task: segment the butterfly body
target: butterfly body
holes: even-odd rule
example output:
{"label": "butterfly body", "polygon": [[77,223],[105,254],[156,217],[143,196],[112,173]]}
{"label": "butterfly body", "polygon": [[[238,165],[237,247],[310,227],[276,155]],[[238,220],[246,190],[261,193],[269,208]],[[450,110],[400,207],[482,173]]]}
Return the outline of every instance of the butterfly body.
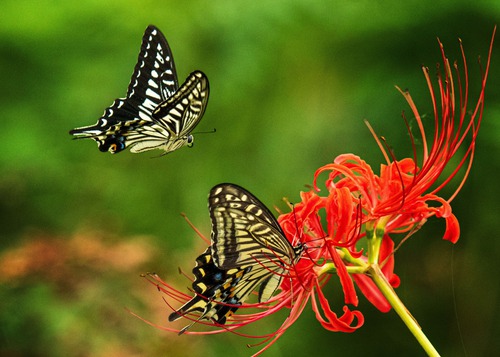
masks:
{"label": "butterfly body", "polygon": [[[200,319],[211,319],[217,323],[222,324],[226,322],[228,316],[236,311],[241,304],[258,288],[258,302],[267,302],[279,287],[283,278],[302,255],[303,245],[292,246],[274,217],[267,207],[248,191],[234,184],[221,184],[214,187],[209,193],[209,209],[212,222],[211,247],[197,259],[197,265],[193,271],[195,278],[192,286],[197,295],[169,317],[171,321],[193,312],[199,312],[200,316],[194,322]],[[206,264],[200,264],[200,257],[206,260]],[[192,325],[188,325],[182,332]]]}
{"label": "butterfly body", "polygon": [[77,138],[91,138],[97,142],[99,150],[105,152],[117,153],[127,148],[134,153],[157,149],[161,149],[168,153],[186,145],[190,146],[193,142],[192,131],[202,118],[208,102],[209,90],[209,84],[208,79],[202,71],[195,71],[191,73],[183,84],[179,86],[173,58],[170,48],[163,34],[155,26],[149,26],[144,33],[140,53],[128,89],[126,97],[117,99],[105,110],[103,115],[95,125],[73,129],[69,132]]}

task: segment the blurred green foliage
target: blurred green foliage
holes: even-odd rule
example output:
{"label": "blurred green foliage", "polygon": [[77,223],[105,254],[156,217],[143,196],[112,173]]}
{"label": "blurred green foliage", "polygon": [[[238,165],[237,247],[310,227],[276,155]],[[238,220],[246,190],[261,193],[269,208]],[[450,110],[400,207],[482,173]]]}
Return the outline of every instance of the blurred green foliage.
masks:
{"label": "blurred green foliage", "polygon": [[[138,277],[141,272],[155,271],[180,288],[188,283],[176,273],[178,265],[188,272],[204,245],[179,214],[183,211],[207,237],[211,228],[205,200],[210,188],[220,182],[234,182],[247,188],[270,206],[286,209],[281,197],[297,200],[305,184],[311,184],[314,171],[340,154],[354,151],[376,167],[383,160],[362,120],[366,119],[386,138],[399,157],[412,153],[400,111],[409,109],[392,85],[410,89],[421,112],[431,114],[431,106],[419,65],[434,66],[440,59],[436,36],[442,40],[450,59],[459,59],[458,37],[462,38],[469,61],[472,100],[476,100],[480,74],[476,56],[486,57],[491,33],[500,16],[499,1],[469,1],[252,1],[117,1],[3,0],[0,12],[0,108],[2,149],[0,153],[0,356],[183,356],[248,355],[258,350],[244,347],[253,342],[236,336],[177,336],[154,328],[128,314],[126,308],[163,326],[169,312],[155,288]],[[476,161],[468,181],[453,206],[461,223],[462,237],[456,246],[440,240],[444,223],[434,219],[397,252],[396,271],[402,278],[399,294],[442,355],[499,355],[499,283],[496,275],[500,244],[496,236],[500,190],[497,179],[500,168],[500,39],[496,40],[487,90],[485,115],[476,153]],[[154,154],[101,154],[93,141],[70,141],[68,129],[94,123],[114,98],[124,96],[137,56],[143,31],[150,22],[162,29],[172,48],[181,82],[194,69],[202,69],[210,78],[211,98],[199,131],[217,128],[217,134],[197,135],[195,146],[157,159]],[[380,314],[363,298],[358,308],[366,315],[365,327],[350,335],[323,331],[309,310],[266,354],[270,356],[315,355],[420,355],[424,354],[394,313]],[[285,316],[261,322],[257,329],[275,329]],[[329,292],[334,307],[343,304],[336,285]]]}

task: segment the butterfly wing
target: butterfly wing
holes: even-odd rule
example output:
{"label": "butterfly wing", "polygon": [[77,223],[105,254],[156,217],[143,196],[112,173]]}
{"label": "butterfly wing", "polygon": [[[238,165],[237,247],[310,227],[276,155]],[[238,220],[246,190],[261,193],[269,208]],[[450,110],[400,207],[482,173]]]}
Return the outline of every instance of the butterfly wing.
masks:
{"label": "butterfly wing", "polygon": [[169,316],[169,321],[174,321],[184,316],[194,313],[200,314],[192,319],[192,323],[183,328],[180,333],[184,332],[200,319],[212,320],[219,324],[225,324],[229,316],[233,314],[255,289],[259,287],[258,298],[260,302],[268,301],[280,285],[287,269],[300,258],[302,246],[294,247],[289,243],[272,213],[253,195],[241,187],[231,184],[219,184],[212,189],[209,196],[209,208],[212,221],[212,246],[196,259],[196,267],[192,270],[195,277],[192,287],[196,294],[193,298]]}
{"label": "butterfly wing", "polygon": [[168,153],[186,145],[190,145],[193,141],[193,137],[190,133],[200,121],[205,111],[208,102],[209,90],[209,84],[208,79],[204,73],[200,71],[195,71],[189,75],[187,79],[173,95],[163,102],[153,111],[152,116],[154,124],[148,127],[144,127],[142,135],[146,135],[147,138],[138,143],[131,151],[138,152],[159,148]]}
{"label": "butterfly wing", "polygon": [[209,92],[209,83],[208,79],[204,73],[198,70],[191,73],[186,80],[174,95],[157,107],[153,113],[153,118],[155,122],[164,128],[175,137],[184,138],[192,132],[201,119],[205,111],[208,102]]}
{"label": "butterfly wing", "polygon": [[[159,29],[151,24],[145,31],[142,41],[141,48],[138,58],[127,92],[126,98],[135,106],[139,106],[148,99],[154,102],[154,107],[169,98],[178,90],[179,86],[175,65],[171,49],[164,35]],[[151,115],[151,110],[147,112]]]}
{"label": "butterfly wing", "polygon": [[252,270],[243,277],[253,287],[260,284],[259,301],[267,301],[279,286],[286,271],[298,258],[296,251],[288,241],[276,220],[267,207],[248,191],[236,185],[230,184],[221,184],[214,187],[209,194],[209,207],[212,224],[212,241],[211,250],[214,263],[219,269],[231,269],[251,266]]}
{"label": "butterfly wing", "polygon": [[[208,249],[196,259],[196,265],[193,271],[195,278],[192,287],[196,294],[193,298],[176,311],[169,315],[169,321],[174,321],[186,315],[199,312],[199,316],[192,323],[202,319],[212,320],[219,324],[224,324],[229,316],[236,311],[248,294],[242,295],[246,292],[239,287],[240,278],[252,268],[221,270],[213,262],[210,249]],[[187,330],[192,324],[181,330],[181,333]]]}
{"label": "butterfly wing", "polygon": [[154,124],[152,114],[159,104],[171,97],[179,88],[175,66],[171,50],[163,34],[156,27],[151,25],[146,30],[143,37],[140,53],[125,98],[116,99],[112,105],[106,109],[103,115],[95,125],[73,129],[69,133],[79,138],[92,138],[97,142],[99,150],[104,152],[108,151],[115,153],[124,150],[127,146],[131,148],[149,137],[166,139],[164,129]]}
{"label": "butterfly wing", "polygon": [[170,140],[162,147],[167,153],[176,149],[178,145],[182,146],[191,144],[194,138],[190,134],[202,118],[208,103],[208,98],[210,89],[207,76],[202,71],[195,71],[190,74],[186,80],[174,95],[158,106],[153,113],[153,119],[158,125],[170,134]]}

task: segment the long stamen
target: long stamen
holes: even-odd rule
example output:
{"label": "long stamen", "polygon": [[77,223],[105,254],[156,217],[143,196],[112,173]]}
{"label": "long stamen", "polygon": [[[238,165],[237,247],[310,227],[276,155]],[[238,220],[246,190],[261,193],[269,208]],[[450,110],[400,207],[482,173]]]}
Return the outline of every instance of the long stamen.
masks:
{"label": "long stamen", "polygon": [[194,226],[185,213],[181,213],[181,215],[192,229],[196,232],[197,235],[207,243],[207,245],[211,245],[211,241],[207,238]]}
{"label": "long stamen", "polygon": [[388,156],[385,150],[385,146],[383,145],[379,139],[378,135],[375,132],[373,128],[367,120],[364,120],[365,125],[367,126],[374,139],[379,147],[380,150],[383,155],[386,162],[389,165],[391,161],[390,161]]}

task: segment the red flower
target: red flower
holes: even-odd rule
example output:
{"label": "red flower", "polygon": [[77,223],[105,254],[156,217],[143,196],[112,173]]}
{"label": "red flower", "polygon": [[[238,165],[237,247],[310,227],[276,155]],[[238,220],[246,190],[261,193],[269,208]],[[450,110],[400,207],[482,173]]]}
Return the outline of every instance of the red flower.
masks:
{"label": "red flower", "polygon": [[[444,65],[444,75],[439,72],[437,82],[438,94],[433,88],[427,68],[423,68],[434,110],[434,134],[430,142],[427,137],[424,123],[409,93],[399,89],[409,104],[418,126],[423,146],[419,167],[414,137],[407,124],[415,157],[395,160],[392,152],[388,152],[370,127],[388,164],[381,166],[380,175],[376,175],[370,166],[358,156],[351,154],[340,155],[333,162],[318,169],[314,176],[314,187],[320,192],[317,184],[318,176],[325,171],[330,171],[325,185],[329,193],[325,208],[329,239],[325,243],[334,245],[331,249],[346,247],[352,259],[358,259],[358,263],[381,263],[383,274],[393,287],[399,286],[399,278],[393,273],[394,263],[394,244],[389,234],[408,232],[407,237],[413,233],[432,216],[446,219],[446,228],[443,238],[454,243],[459,239],[460,230],[458,221],[451,208],[450,203],[460,190],[469,174],[474,155],[475,143],[482,119],[485,87],[490,62],[493,38],[481,84],[481,90],[477,101],[469,110],[468,103],[468,82],[467,65],[462,45],[460,44],[464,69],[464,81],[460,76],[458,65],[454,64],[456,80],[452,77],[452,69],[439,41]],[[363,274],[352,274],[353,278],[366,297],[382,311],[388,311],[391,307],[370,278]],[[353,213],[338,215],[338,205],[347,200],[339,191],[345,189],[353,197],[351,207],[355,200],[359,203],[357,221],[353,227]],[[458,186],[450,197],[444,198],[438,194],[460,171],[465,164],[466,169]],[[358,242],[363,238],[367,239],[367,250],[357,250]],[[336,263],[344,288],[344,293],[350,293],[341,270]],[[468,138],[469,142],[461,156],[459,150]],[[453,157],[457,163],[450,170],[449,163]],[[445,169],[452,173],[443,178]],[[346,259],[348,266],[353,263]]]}
{"label": "red flower", "polygon": [[[281,285],[282,293],[291,294],[294,304],[303,305],[311,298],[312,306],[317,318],[324,328],[333,331],[352,332],[363,325],[363,315],[358,311],[350,311],[346,304],[357,305],[358,301],[352,282],[346,270],[338,251],[334,248],[335,240],[342,241],[350,234],[348,229],[344,230],[343,227],[352,227],[353,211],[353,205],[352,196],[345,190],[339,190],[339,196],[334,200],[321,197],[312,192],[301,192],[302,201],[294,206],[292,212],[280,216],[278,220],[289,241],[293,241],[297,234],[307,250],[302,259],[295,265],[289,279],[284,279]],[[331,309],[321,289],[330,280],[330,274],[324,274],[333,267],[335,267],[342,285],[345,299],[344,314],[339,318]],[[335,222],[329,222],[329,232],[335,234],[334,238],[324,232],[319,213],[323,209],[337,210]],[[297,233],[297,227],[303,228]],[[330,216],[334,215],[330,211]]]}
{"label": "red flower", "polygon": [[[348,305],[358,306],[358,300],[353,281],[358,285],[366,296],[376,307],[385,312],[390,310],[390,305],[366,274],[350,274],[349,269],[356,267],[363,267],[358,273],[364,273],[367,265],[367,257],[363,255],[363,250],[357,250],[356,244],[362,236],[360,229],[363,217],[358,200],[346,187],[340,188],[332,187],[327,197],[322,197],[313,191],[301,193],[301,202],[295,205],[292,212],[279,216],[279,222],[288,238],[292,242],[297,235],[297,227],[304,227],[299,234],[301,242],[306,245],[306,252],[303,257],[294,268],[294,274],[290,279],[282,281],[281,290],[291,293],[303,290],[310,292],[302,297],[312,296],[313,308],[318,319],[325,328],[333,331],[352,332],[363,324],[363,317],[359,311],[350,312]],[[331,273],[336,273],[342,286],[345,304],[343,308],[346,316],[356,317],[358,324],[354,326],[341,326],[344,321],[340,321],[332,311],[321,290],[322,286],[330,279]],[[399,286],[399,278],[393,273],[394,261],[392,240],[387,236],[382,242],[380,257],[387,261],[382,270],[394,287]],[[326,323],[321,317],[321,312],[330,318]],[[318,294],[319,306],[314,298]],[[327,232],[323,231],[323,226],[327,226]],[[354,321],[347,319],[349,325]],[[320,218],[324,216],[324,223]]]}
{"label": "red flower", "polygon": [[[462,187],[469,173],[473,160],[476,140],[483,114],[485,87],[489,68],[493,39],[481,85],[481,89],[477,102],[470,107],[469,103],[467,63],[461,42],[464,79],[462,80],[457,62],[453,65],[456,75],[456,80],[452,74],[452,68],[445,54],[441,42],[439,42],[444,66],[444,73],[438,72],[437,84],[438,92],[433,87],[428,68],[422,67],[430,93],[434,115],[434,133],[431,141],[427,136],[424,122],[409,93],[398,88],[409,104],[418,126],[423,148],[420,158],[418,158],[413,135],[407,124],[413,147],[414,157],[394,161],[392,152],[388,153],[370,127],[387,161],[387,165],[381,165],[380,175],[376,175],[368,164],[356,155],[348,154],[338,156],[332,164],[325,165],[315,173],[315,188],[319,174],[325,171],[331,171],[325,185],[329,190],[346,187],[352,194],[359,198],[364,214],[364,222],[372,221],[375,226],[381,219],[386,232],[404,232],[412,230],[432,216],[444,218],[446,222],[446,230],[443,238],[454,243],[459,239],[460,231],[458,221],[452,212],[450,203]],[[466,169],[458,186],[450,197],[446,198],[437,195],[458,174],[465,164]],[[448,165],[453,157],[457,163],[451,169]],[[443,178],[445,168],[452,173]],[[466,145],[464,154],[459,151],[462,145]],[[437,207],[428,204],[432,202],[437,203]]]}

